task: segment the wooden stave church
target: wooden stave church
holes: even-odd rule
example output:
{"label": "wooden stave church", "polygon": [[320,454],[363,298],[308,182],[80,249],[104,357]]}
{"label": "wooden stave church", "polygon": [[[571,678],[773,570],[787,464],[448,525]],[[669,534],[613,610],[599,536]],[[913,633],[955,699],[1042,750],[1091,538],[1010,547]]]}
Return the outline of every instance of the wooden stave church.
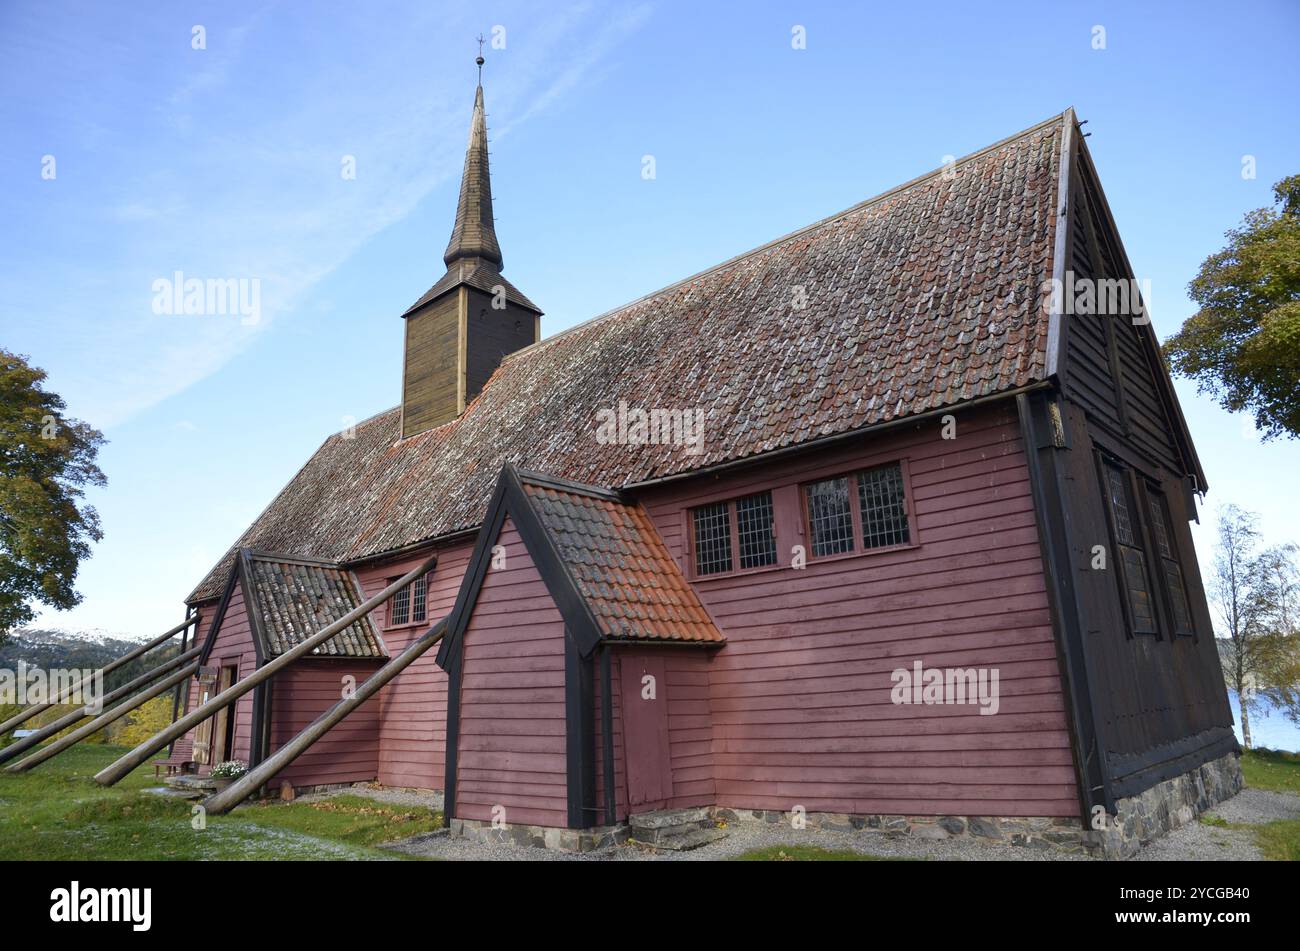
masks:
{"label": "wooden stave church", "polygon": [[[437,566],[419,583],[178,742],[172,759],[206,768],[226,757],[258,763],[433,623],[448,616],[449,636],[285,770],[279,779],[299,788],[362,781],[445,791],[448,819],[463,831],[503,814],[512,825],[541,830],[611,827],[642,811],[703,806],[745,811],[934,818],[1044,819],[1120,853],[1240,787],[1237,748],[1188,523],[1207,484],[1149,323],[1069,314],[1042,295],[1050,280],[1134,277],[1072,109],[942,169],[543,341],[538,307],[506,280],[493,220],[482,85],[478,86],[446,273],[406,312],[402,404],[329,438],[185,601],[206,646],[187,708],[329,623],[436,552]],[[894,543],[866,547],[866,501],[849,499],[850,550],[818,554],[807,492],[887,473],[898,485]],[[999,670],[1000,711],[891,703],[891,670],[923,665]],[[598,440],[595,418],[620,404],[703,411],[702,446]],[[728,529],[728,568],[701,571],[697,514],[707,509]],[[737,523],[764,497],[767,551],[746,568]],[[1165,819],[1107,835],[1097,813],[1123,818],[1153,797],[1166,800]],[[648,675],[660,688],[654,701],[632,703]]]}

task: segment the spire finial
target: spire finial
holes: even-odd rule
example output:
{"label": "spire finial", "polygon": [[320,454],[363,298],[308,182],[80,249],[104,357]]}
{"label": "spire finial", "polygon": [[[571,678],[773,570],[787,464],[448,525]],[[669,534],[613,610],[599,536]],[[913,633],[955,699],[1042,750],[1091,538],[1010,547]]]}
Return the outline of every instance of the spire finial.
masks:
{"label": "spire finial", "polygon": [[485,61],[482,52],[483,46],[485,39],[481,33],[477,36],[479,51],[475,61],[478,68],[478,76],[479,84],[481,87],[482,68]]}

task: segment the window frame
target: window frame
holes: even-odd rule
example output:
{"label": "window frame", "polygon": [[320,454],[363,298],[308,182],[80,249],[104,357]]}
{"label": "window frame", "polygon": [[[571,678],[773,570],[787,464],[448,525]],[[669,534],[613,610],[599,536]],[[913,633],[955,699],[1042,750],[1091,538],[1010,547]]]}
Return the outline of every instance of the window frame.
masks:
{"label": "window frame", "polygon": [[[801,529],[806,542],[807,560],[809,564],[911,549],[919,546],[912,502],[912,486],[907,457],[900,458],[859,466],[798,483]],[[902,509],[908,537],[906,541],[895,544],[867,547],[865,541],[859,480],[862,474],[891,466],[898,466],[902,497]],[[811,519],[807,488],[813,485],[845,478],[848,482],[853,546],[847,551],[821,555],[814,555]]]}
{"label": "window frame", "polygon": [[[428,608],[429,580],[433,572],[428,572],[416,578],[389,597],[385,603],[384,618],[384,630],[392,630],[418,626],[428,623]],[[423,601],[424,607],[423,617],[415,618],[415,587],[416,583],[423,583],[424,589]],[[394,621],[394,609],[396,602],[404,595],[408,613],[405,621]],[[385,585],[389,585],[400,579],[401,574],[385,580]]]}
{"label": "window frame", "polygon": [[[1109,552],[1128,638],[1149,636],[1163,640],[1166,626],[1161,599],[1155,586],[1152,559],[1154,546],[1147,512],[1138,474],[1131,465],[1116,457],[1099,449],[1096,453],[1098,486],[1110,543]],[[1132,606],[1127,566],[1121,554],[1121,547],[1138,550],[1145,574],[1146,593],[1151,605],[1153,630],[1140,630]],[[1123,482],[1132,536],[1136,545],[1121,543],[1116,519],[1109,469],[1117,469]]]}
{"label": "window frame", "polygon": [[[1150,529],[1151,543],[1151,555],[1161,569],[1158,573],[1158,580],[1166,613],[1168,631],[1175,637],[1196,638],[1197,634],[1195,617],[1187,584],[1187,573],[1181,553],[1182,549],[1174,532],[1172,514],[1168,504],[1168,497],[1161,487],[1144,478],[1140,483],[1143,498],[1144,510]],[[1187,618],[1187,630],[1179,630],[1174,594],[1166,573],[1167,563],[1171,563],[1177,568],[1184,606]],[[1156,531],[1155,513],[1159,511],[1169,552],[1168,558],[1162,551]]]}
{"label": "window frame", "polygon": [[[782,567],[778,543],[779,531],[777,489],[773,487],[739,495],[700,502],[685,509],[685,521],[687,546],[688,576],[693,580],[705,580],[774,570]],[[739,528],[738,502],[764,495],[768,496],[771,515],[771,535],[773,546],[773,560],[770,564],[742,567]],[[730,568],[707,573],[698,572],[697,543],[695,525],[695,513],[701,508],[723,505],[727,514],[730,549]]]}

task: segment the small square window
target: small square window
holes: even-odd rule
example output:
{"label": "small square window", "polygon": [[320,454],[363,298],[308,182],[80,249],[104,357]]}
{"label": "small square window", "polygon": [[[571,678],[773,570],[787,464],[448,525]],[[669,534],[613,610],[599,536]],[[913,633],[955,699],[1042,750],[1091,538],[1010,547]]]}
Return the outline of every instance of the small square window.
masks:
{"label": "small square window", "polygon": [[394,594],[390,600],[389,619],[389,626],[397,626],[409,623],[410,616],[411,596],[410,586],[408,585]]}
{"label": "small square window", "polygon": [[823,556],[853,551],[853,521],[849,498],[849,483],[847,477],[839,477],[811,484],[805,487],[813,556]]}
{"label": "small square window", "polygon": [[736,500],[736,508],[740,565],[742,569],[774,565],[777,561],[772,497],[769,491]]}
{"label": "small square window", "polygon": [[1159,628],[1153,603],[1145,553],[1141,547],[1135,517],[1137,510],[1134,506],[1125,471],[1113,463],[1103,462],[1103,471],[1105,495],[1111,518],[1111,525],[1117,547],[1117,560],[1121,585],[1128,609],[1129,619],[1134,633],[1158,634]]}
{"label": "small square window", "polygon": [[1168,512],[1165,497],[1157,490],[1151,487],[1148,491],[1152,528],[1156,541],[1157,552],[1161,559],[1166,591],[1169,601],[1175,633],[1187,636],[1194,635],[1194,630],[1180,562],[1169,526]]}
{"label": "small square window", "polygon": [[731,528],[730,507],[725,501],[699,507],[693,510],[695,569],[698,575],[714,574],[732,570]]}
{"label": "small square window", "polygon": [[860,473],[858,477],[859,498],[864,548],[872,548],[906,544],[910,535],[905,503],[904,488],[901,465],[896,463],[879,467]]}
{"label": "small square window", "polygon": [[420,576],[411,583],[411,622],[424,622],[426,618],[426,606],[427,576]]}

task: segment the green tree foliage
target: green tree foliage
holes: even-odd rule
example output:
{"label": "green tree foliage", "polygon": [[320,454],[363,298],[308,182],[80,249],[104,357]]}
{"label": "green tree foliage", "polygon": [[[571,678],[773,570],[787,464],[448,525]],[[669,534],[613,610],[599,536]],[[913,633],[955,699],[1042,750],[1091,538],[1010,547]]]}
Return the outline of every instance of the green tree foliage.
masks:
{"label": "green tree foliage", "polygon": [[1173,370],[1197,381],[1199,391],[1214,395],[1227,411],[1250,411],[1265,440],[1283,434],[1300,436],[1300,174],[1280,181],[1274,188],[1277,209],[1260,208],[1247,214],[1241,227],[1228,232],[1229,246],[1206,259],[1188,291],[1200,308],[1163,347]]}
{"label": "green tree foliage", "polygon": [[152,699],[109,726],[99,734],[100,741],[125,746],[133,747],[156,735],[172,722],[174,695],[173,691],[168,692]]}
{"label": "green tree foliage", "polygon": [[43,388],[45,372],[29,365],[24,357],[0,349],[0,639],[35,616],[33,601],[68,610],[81,601],[74,585],[79,564],[102,535],[96,510],[84,502],[84,487],[105,485],[105,478],[95,461],[104,436],[85,423],[64,416],[65,401]]}

